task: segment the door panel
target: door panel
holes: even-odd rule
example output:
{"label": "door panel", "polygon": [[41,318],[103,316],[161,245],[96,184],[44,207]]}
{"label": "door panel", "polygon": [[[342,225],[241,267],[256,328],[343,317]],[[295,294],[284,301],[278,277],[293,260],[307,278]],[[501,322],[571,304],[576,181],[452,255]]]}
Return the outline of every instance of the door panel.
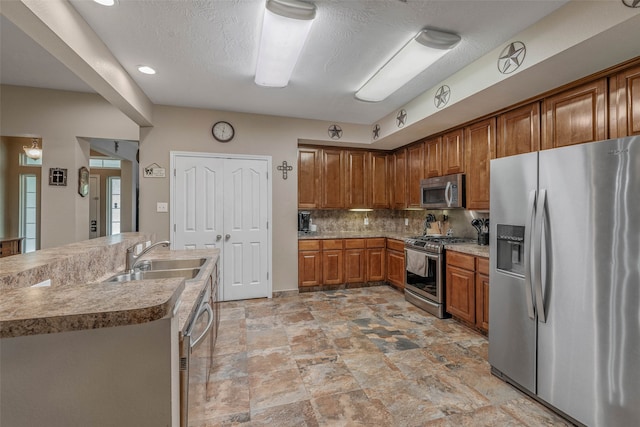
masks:
{"label": "door panel", "polygon": [[99,237],[100,233],[100,223],[101,225],[100,216],[101,216],[100,203],[101,199],[100,194],[100,175],[90,175],[89,181],[90,187],[89,195],[90,201],[90,214],[89,212],[90,225],[89,238],[91,239]]}
{"label": "door panel", "polygon": [[[268,251],[266,246],[268,239],[267,161],[257,160],[226,159],[224,173],[225,188],[231,189],[224,194],[225,206],[224,210],[226,271],[223,282],[223,300],[231,300],[266,297],[268,289]],[[233,247],[229,254],[227,247]]]}
{"label": "door panel", "polygon": [[222,242],[223,228],[222,204],[221,199],[223,190],[221,169],[223,165],[222,159],[215,159],[200,157],[177,156],[175,160],[176,175],[174,184],[175,190],[174,206],[175,221],[175,230],[173,238],[173,249],[211,249],[219,247]]}

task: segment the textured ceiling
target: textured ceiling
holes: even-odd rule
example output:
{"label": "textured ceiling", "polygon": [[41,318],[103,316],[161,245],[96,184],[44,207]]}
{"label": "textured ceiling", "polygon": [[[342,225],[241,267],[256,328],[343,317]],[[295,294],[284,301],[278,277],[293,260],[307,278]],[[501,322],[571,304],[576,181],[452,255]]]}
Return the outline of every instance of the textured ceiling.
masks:
{"label": "textured ceiling", "polygon": [[[366,124],[373,123],[457,71],[564,4],[567,0],[452,1],[406,0],[316,0],[317,14],[310,36],[288,86],[280,89],[259,87],[254,84],[253,78],[264,0],[117,0],[116,7],[106,8],[88,0],[70,0],[72,4],[104,42],[154,104],[194,107]],[[365,103],[354,99],[354,92],[409,39],[425,26],[451,31],[461,35],[462,41],[453,51],[386,100],[378,103]],[[88,87],[4,18],[0,21],[1,39],[0,75],[2,83],[90,92]],[[135,70],[141,63],[157,68],[156,76],[141,75]]]}

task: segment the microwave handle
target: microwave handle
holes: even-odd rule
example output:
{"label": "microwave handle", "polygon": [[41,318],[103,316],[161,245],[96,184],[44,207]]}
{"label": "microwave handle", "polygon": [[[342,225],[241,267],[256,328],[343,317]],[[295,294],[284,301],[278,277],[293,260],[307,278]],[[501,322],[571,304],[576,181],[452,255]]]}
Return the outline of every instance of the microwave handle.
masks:
{"label": "microwave handle", "polygon": [[447,207],[451,207],[452,201],[452,197],[453,193],[452,184],[451,182],[447,182],[444,195],[445,195],[445,199],[447,206]]}

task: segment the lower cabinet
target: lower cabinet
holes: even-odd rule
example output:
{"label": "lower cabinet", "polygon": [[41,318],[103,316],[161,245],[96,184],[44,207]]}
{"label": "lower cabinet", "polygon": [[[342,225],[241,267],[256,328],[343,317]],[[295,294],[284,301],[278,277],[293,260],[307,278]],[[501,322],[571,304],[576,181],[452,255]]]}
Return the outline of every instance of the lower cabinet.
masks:
{"label": "lower cabinet", "polygon": [[[391,243],[391,261],[388,259],[387,238],[376,238],[356,239],[336,239],[298,240],[298,288],[326,285],[335,285],[355,283],[380,282],[387,281],[398,287],[403,287],[404,281],[404,242],[390,239]],[[388,265],[394,266],[388,270]],[[387,272],[391,273],[390,277]]]}
{"label": "lower cabinet", "polygon": [[400,289],[404,289],[405,275],[404,241],[392,239],[387,239],[387,282]]}
{"label": "lower cabinet", "polygon": [[322,285],[322,273],[321,244],[321,240],[299,240],[298,265],[298,287],[317,286]]}
{"label": "lower cabinet", "polygon": [[460,320],[470,325],[487,332],[489,324],[488,317],[489,280],[488,269],[488,259],[471,255],[448,250],[446,254],[446,311]]}

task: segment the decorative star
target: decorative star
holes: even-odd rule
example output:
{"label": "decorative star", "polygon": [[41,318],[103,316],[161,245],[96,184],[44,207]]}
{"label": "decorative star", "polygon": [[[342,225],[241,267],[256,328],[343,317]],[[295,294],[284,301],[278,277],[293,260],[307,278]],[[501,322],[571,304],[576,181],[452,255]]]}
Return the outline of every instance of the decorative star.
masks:
{"label": "decorative star", "polygon": [[342,135],[343,132],[340,126],[333,124],[328,129],[328,133],[331,139],[340,139]]}
{"label": "decorative star", "polygon": [[445,106],[449,101],[451,91],[449,87],[450,86],[444,85],[440,87],[439,87],[435,95],[434,100],[434,101],[436,108],[441,108]]}
{"label": "decorative star", "polygon": [[512,43],[503,50],[498,60],[498,69],[503,74],[508,74],[520,67],[524,60],[526,53],[526,46],[521,42],[516,41]]}
{"label": "decorative star", "polygon": [[396,119],[397,125],[398,127],[402,127],[405,125],[407,117],[407,114],[405,110],[403,109],[401,109],[398,113]]}
{"label": "decorative star", "polygon": [[376,140],[379,138],[380,129],[380,125],[378,124],[376,124],[373,129],[373,139]]}

